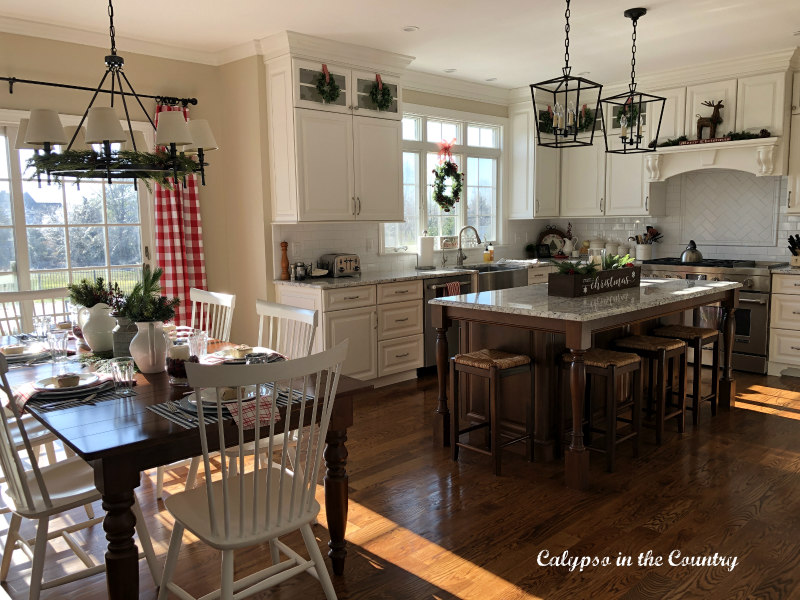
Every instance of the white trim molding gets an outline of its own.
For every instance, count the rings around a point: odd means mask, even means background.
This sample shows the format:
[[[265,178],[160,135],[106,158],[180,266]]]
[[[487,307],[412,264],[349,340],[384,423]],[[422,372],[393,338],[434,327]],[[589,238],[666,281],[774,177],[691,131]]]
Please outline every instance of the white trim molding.
[[[511,101],[511,90],[505,88],[478,83],[409,69],[403,74],[402,83],[404,89],[454,97],[504,106],[508,106]]]

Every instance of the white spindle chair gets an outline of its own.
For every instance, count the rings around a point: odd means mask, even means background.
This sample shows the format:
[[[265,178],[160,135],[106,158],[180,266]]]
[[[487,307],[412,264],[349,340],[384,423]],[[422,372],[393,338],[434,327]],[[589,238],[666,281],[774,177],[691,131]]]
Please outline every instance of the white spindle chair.
[[[12,552],[19,547],[32,559],[29,599],[37,600],[42,589],[48,589],[105,571],[105,564],[96,564],[80,546],[72,533],[102,522],[103,517],[91,518],[83,522],[70,524],[56,531],[49,531],[50,517],[101,499],[101,495],[95,486],[93,469],[77,456],[40,468],[15,404],[11,401],[10,405],[32,470],[26,470],[20,453],[15,449],[11,424],[4,410],[0,412],[0,466],[6,479],[4,498],[12,513],[0,568],[0,581],[5,581],[11,564]],[[87,568],[44,582],[43,571],[48,539],[62,537]],[[136,521],[136,526],[144,556],[156,583],[157,563],[147,528],[137,499],[132,508]],[[36,537],[30,540],[23,538],[19,532],[22,518],[37,520]],[[11,398],[13,393],[6,377],[8,366],[5,357],[0,354],[0,388]]]
[[[68,305],[69,291],[65,288],[56,288],[55,289],[15,292],[0,292],[0,335],[12,335],[24,332],[30,332],[33,328],[33,316],[52,316],[54,322],[69,320],[69,312]]]
[[[235,295],[212,292],[195,288],[190,288],[190,299],[192,303],[191,326],[196,329],[200,329],[207,332],[208,336],[217,340],[228,342],[230,338],[232,319],[235,306]]]
[[[317,311],[268,302],[264,300],[256,299],[256,310],[259,320],[258,346],[266,347],[282,354],[290,360],[310,355],[313,345],[318,320]],[[186,489],[194,488],[201,458],[195,457],[191,461],[186,481]],[[163,497],[163,475],[165,467],[159,467],[157,471],[156,494],[158,499]],[[226,449],[225,454],[229,460],[238,453],[238,449],[234,447]],[[297,432],[288,432],[288,445],[293,445],[297,438]],[[276,437],[277,449],[283,446],[284,436]],[[253,452],[255,446],[251,443],[245,446],[246,451]],[[232,467],[235,473],[236,465],[234,461]]]
[[[158,599],[165,600],[170,590],[185,598],[191,597],[172,580],[185,528],[214,549],[221,550],[221,590],[208,596],[229,600],[265,590],[299,573],[308,571],[319,580],[328,600],[337,599],[331,580],[310,525],[319,513],[320,506],[315,498],[317,476],[322,462],[324,441],[331,416],[342,363],[346,357],[347,345],[347,340],[334,348],[312,356],[276,363],[241,366],[186,363],[189,384],[196,389],[216,389],[218,425],[217,429],[221,446],[238,442],[239,474],[233,474],[222,460],[221,479],[213,480],[203,411],[199,411],[198,433],[203,453],[205,485],[170,496],[164,503],[175,520]],[[303,438],[303,449],[307,454],[305,473],[294,473],[287,463],[286,453],[282,453],[280,463],[272,462],[264,469],[254,460],[254,470],[245,473],[243,442],[246,436],[241,419],[233,439],[227,438],[222,417],[222,388],[266,384],[277,390],[288,383],[289,392],[298,390],[297,406],[292,411],[282,410],[281,430],[299,429],[301,415],[307,415],[313,434]],[[234,582],[234,550],[258,545],[269,541],[272,565]],[[270,451],[278,435],[274,410],[270,411],[269,425],[261,426],[257,409],[254,436],[257,453],[262,444]],[[310,560],[305,559],[277,538],[296,530],[301,532]],[[313,398],[308,398],[305,393],[315,375]],[[301,447],[298,443],[295,459],[299,461]],[[281,562],[279,549],[287,558]]]

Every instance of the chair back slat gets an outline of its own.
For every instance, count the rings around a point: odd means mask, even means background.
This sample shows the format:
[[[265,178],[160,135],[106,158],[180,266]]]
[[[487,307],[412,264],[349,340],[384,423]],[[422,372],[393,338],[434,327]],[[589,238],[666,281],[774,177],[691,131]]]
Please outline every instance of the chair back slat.
[[[235,304],[235,295],[212,292],[195,288],[190,288],[190,298],[192,302],[191,323],[192,328],[199,329],[207,332],[209,337],[226,342],[230,341],[231,326]]]
[[[318,322],[318,311],[299,308],[257,299],[256,304],[256,311],[259,318],[259,330],[258,345],[267,347],[292,359],[308,356],[312,350]]]
[[[187,362],[188,383],[197,390],[214,389],[217,404],[218,432],[221,447],[239,444],[238,474],[233,476],[225,460],[221,460],[221,481],[212,484],[212,473],[205,427],[205,411],[198,411],[200,436],[206,480],[209,516],[212,533],[228,540],[249,533],[257,534],[307,516],[312,509],[320,465],[311,463],[321,462],[324,442],[336,393],[341,366],[346,357],[347,345],[347,340],[334,348],[313,356],[276,363],[245,365],[206,365]],[[249,395],[241,390],[253,390],[265,385],[273,400],[269,419],[262,426],[260,405],[256,403],[254,434],[257,446],[252,472],[244,476],[244,418],[240,419],[235,435],[225,436],[225,422],[222,416],[222,388],[237,388],[236,402],[240,412]],[[288,452],[280,452],[280,463],[273,462],[263,469],[259,465],[259,449],[266,447],[270,457],[276,446],[275,437],[283,433],[302,428],[307,422],[310,433],[302,445],[307,457],[305,469],[291,466],[287,460]],[[278,396],[288,392],[288,406],[278,406]],[[299,465],[300,451],[297,445],[294,465]],[[312,377],[317,378],[311,391]],[[275,419],[279,412],[281,421]]]
[[[55,289],[15,292],[0,292],[0,335],[11,335],[32,330],[34,316],[49,316],[56,322],[69,320],[69,309],[68,305],[69,291],[65,288],[53,288]]]
[[[0,415],[2,422],[0,429],[0,466],[6,479],[9,494],[18,508],[23,508],[30,512],[36,511],[33,494],[29,486],[28,476],[17,450],[9,424],[9,417],[7,411],[1,410]],[[8,405],[11,410],[24,445],[26,453],[34,474],[34,478],[39,494],[47,507],[52,506],[50,496],[37,463],[37,457],[33,450],[21,419],[21,414],[15,403],[12,390],[6,376],[8,369],[7,359],[0,352],[0,387],[8,399]]]

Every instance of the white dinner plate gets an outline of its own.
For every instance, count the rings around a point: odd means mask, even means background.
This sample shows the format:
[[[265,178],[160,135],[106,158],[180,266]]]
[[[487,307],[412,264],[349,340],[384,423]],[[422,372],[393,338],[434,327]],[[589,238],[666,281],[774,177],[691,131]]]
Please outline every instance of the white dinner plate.
[[[233,348],[227,348],[213,353],[214,356],[221,358],[233,358],[234,356]],[[274,351],[268,348],[262,347],[253,347],[251,353],[274,353]]]
[[[216,390],[209,388],[201,390],[201,396],[203,407],[216,406]],[[249,388],[243,398],[243,400],[248,400],[255,397],[255,386],[246,386]],[[185,397],[188,402],[196,405],[196,392],[193,392]],[[223,403],[236,402],[236,398],[229,400],[224,400]]]
[[[65,387],[59,387],[57,381],[57,377],[48,377],[40,380],[35,383],[34,386],[36,390],[57,391],[65,391],[81,389],[99,382],[99,378],[96,374],[90,373],[79,374],[80,380],[79,384],[75,386]]]

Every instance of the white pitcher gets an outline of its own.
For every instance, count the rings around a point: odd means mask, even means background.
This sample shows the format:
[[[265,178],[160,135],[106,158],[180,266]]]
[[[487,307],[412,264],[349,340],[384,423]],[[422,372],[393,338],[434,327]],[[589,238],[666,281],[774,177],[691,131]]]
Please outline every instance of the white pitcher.
[[[163,372],[166,367],[166,355],[168,347],[171,343],[167,335],[163,330],[163,322],[136,322],[138,332],[131,341],[129,347],[130,353],[140,371],[146,374]]]
[[[113,347],[113,339],[112,332],[116,325],[116,320],[110,316],[110,312],[111,308],[105,303],[99,303],[89,308],[81,307],[78,312],[78,323],[81,329],[85,341],[93,352],[100,352],[111,351]]]

